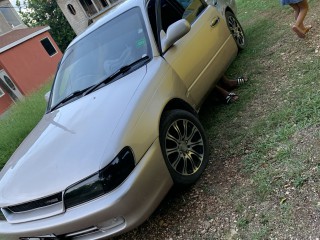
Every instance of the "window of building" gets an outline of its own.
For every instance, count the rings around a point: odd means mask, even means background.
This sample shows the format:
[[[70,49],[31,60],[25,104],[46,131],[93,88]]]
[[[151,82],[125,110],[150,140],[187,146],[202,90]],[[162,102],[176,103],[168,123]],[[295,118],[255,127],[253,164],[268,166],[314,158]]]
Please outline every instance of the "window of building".
[[[5,19],[11,27],[15,27],[19,25],[21,25],[21,23],[16,15],[15,15],[13,11],[15,11],[9,6],[1,6],[0,9],[0,13]]]
[[[72,15],[76,15],[76,11],[72,4],[68,4],[67,7],[70,12]]]
[[[57,52],[56,50],[49,39],[47,38],[45,38],[41,40],[41,43],[42,45],[49,55],[50,56],[52,56],[56,54]]]
[[[119,0],[80,0],[80,2],[87,15],[90,17],[95,15],[103,11],[116,3]]]
[[[12,81],[6,76],[4,76],[4,80],[9,87],[13,90],[16,90],[16,88]]]
[[[0,98],[4,96],[5,95],[4,91],[0,88]]]

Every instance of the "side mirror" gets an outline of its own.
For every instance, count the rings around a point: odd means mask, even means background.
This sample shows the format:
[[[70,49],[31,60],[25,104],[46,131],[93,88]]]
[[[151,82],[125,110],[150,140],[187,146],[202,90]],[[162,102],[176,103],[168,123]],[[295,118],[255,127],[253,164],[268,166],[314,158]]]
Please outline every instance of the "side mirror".
[[[180,39],[190,31],[191,27],[188,21],[184,19],[178,20],[180,21],[175,22],[168,27],[167,32],[168,33],[164,33],[164,31],[161,32],[161,47],[163,52],[166,52],[174,43]]]
[[[48,92],[44,95],[44,97],[46,102],[48,103],[49,101],[51,91],[50,91]]]

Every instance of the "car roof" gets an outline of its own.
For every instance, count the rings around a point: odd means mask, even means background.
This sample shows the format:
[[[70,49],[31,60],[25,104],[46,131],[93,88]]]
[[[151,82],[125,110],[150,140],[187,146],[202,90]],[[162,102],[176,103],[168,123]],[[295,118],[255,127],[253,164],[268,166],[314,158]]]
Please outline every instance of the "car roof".
[[[83,38],[103,25],[107,22],[126,11],[130,9],[135,7],[139,7],[141,8],[145,6],[146,2],[146,0],[124,0],[122,1],[120,0],[119,3],[114,6],[106,12],[96,21],[92,24],[83,32],[79,35],[69,44],[68,48],[70,47]]]

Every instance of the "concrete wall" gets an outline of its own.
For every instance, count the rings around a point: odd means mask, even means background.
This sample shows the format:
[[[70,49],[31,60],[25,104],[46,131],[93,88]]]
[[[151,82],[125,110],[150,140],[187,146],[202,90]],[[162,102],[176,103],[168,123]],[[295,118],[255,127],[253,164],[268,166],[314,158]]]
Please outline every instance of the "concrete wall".
[[[86,14],[83,9],[79,2],[76,0],[66,0],[68,1],[62,0],[57,0],[57,3],[64,14],[66,18],[77,35],[78,35],[82,32],[88,27],[90,19]],[[71,4],[74,8],[76,12],[74,16],[68,9],[68,4]]]

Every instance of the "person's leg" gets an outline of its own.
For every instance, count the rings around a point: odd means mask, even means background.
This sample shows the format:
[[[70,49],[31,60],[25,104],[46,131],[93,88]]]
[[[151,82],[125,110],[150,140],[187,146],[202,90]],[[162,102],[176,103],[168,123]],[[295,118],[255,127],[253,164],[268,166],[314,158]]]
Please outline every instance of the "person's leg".
[[[218,95],[221,100],[227,103],[231,103],[236,101],[237,99],[238,101],[238,97],[235,93],[226,91],[226,90],[219,86],[216,86],[214,89],[215,91]]]
[[[232,80],[230,79],[225,75],[223,75],[220,81],[221,85],[227,89],[232,89],[237,87],[237,82],[236,80]]]
[[[228,90],[230,90],[234,89],[248,81],[248,78],[244,76],[240,76],[235,79],[231,79],[229,78],[225,75],[223,75],[219,82],[220,85],[224,88]]]
[[[297,18],[296,21],[295,25],[297,26],[304,31],[308,30],[307,29],[304,25],[304,23],[303,22],[307,14],[309,6],[308,8],[308,1],[306,0],[304,0],[296,4],[297,5],[299,9],[299,13]]]
[[[296,4],[290,4],[290,5],[294,10],[295,20],[297,20],[300,10],[299,6]]]

